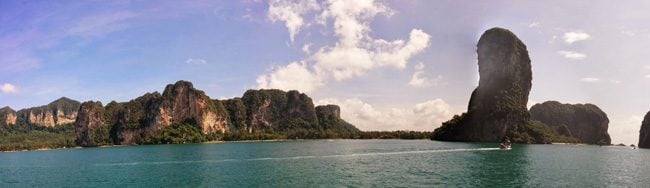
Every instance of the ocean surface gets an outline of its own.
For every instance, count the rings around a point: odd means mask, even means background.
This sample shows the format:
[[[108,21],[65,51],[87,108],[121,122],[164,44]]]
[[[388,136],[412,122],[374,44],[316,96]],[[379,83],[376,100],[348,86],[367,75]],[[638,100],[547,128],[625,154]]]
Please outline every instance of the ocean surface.
[[[497,150],[497,144],[440,142],[427,140],[308,140],[304,141],[263,142],[240,142],[205,144],[163,145],[69,149],[59,150],[0,153],[0,187],[225,187],[454,187],[500,187],[505,186],[530,187],[650,187],[650,150],[640,149],[635,150],[625,147],[609,147],[566,145],[513,145],[513,149],[508,151]]]

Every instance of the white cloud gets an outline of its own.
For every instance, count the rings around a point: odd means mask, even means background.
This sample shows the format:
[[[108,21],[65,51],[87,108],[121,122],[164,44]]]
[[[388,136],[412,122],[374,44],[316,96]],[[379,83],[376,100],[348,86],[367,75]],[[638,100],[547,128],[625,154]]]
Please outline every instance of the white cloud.
[[[437,86],[443,78],[441,74],[435,79],[432,80],[427,77],[423,77],[422,74],[424,74],[424,70],[423,70],[425,66],[424,64],[420,62],[415,66],[415,70],[416,70],[412,76],[411,79],[408,84],[409,85],[416,88],[425,88],[431,86]]]
[[[207,61],[203,59],[197,59],[189,58],[184,62],[187,64],[207,64]]]
[[[585,82],[592,83],[599,82],[600,80],[599,78],[589,77],[584,77],[586,78],[581,78],[580,81]]]
[[[373,0],[350,1],[344,0],[330,0],[323,4],[322,10],[315,20],[326,27],[331,26],[338,40],[334,46],[322,46],[307,58],[302,61],[313,62],[311,69],[319,71],[317,77],[324,80],[333,77],[336,81],[340,81],[365,75],[370,70],[383,67],[391,67],[399,69],[405,68],[408,61],[411,57],[421,52],[430,45],[430,35],[418,29],[411,30],[408,41],[400,40],[389,41],[382,39],[374,39],[369,35],[372,30],[369,26],[373,18],[378,15],[384,15],[389,16],[393,14],[392,10],[384,5]],[[295,8],[301,6],[312,6],[311,4],[303,5],[293,2],[275,3],[275,1],[270,4],[274,9],[289,10],[297,9],[304,10],[321,10],[316,8]],[[280,80],[258,79],[258,86],[272,86],[281,84],[273,84],[274,81],[283,82],[293,82],[289,80]],[[293,25],[303,25],[303,18],[299,15],[293,15],[301,19],[295,19]],[[295,27],[288,27],[291,35],[296,32]],[[284,19],[287,23],[291,19]],[[268,78],[268,76],[261,76],[261,78]],[[267,81],[267,83],[259,82],[260,81]],[[303,11],[301,15],[307,13]]]
[[[575,42],[586,40],[590,39],[592,37],[588,34],[583,32],[566,32],[568,33],[564,33],[563,40],[564,38],[565,43],[570,44],[574,43]]]
[[[564,58],[578,60],[582,60],[586,58],[587,56],[587,55],[582,53],[571,51],[558,51],[558,53],[562,55]]]
[[[17,87],[15,85],[7,83],[5,83],[0,87],[0,91],[2,91],[2,93],[6,93],[8,94],[13,93],[17,93],[18,91]]]
[[[293,42],[296,34],[298,34],[301,28],[305,24],[304,22],[303,15],[308,12],[312,10],[320,10],[320,5],[314,0],[272,0],[269,4],[268,18],[273,22],[280,21],[284,22],[286,27],[289,31],[290,36],[290,40]]]
[[[385,110],[380,110],[375,108],[370,104],[364,102],[356,98],[344,100],[340,100],[331,98],[317,101],[318,105],[327,104],[335,104],[341,106],[341,115],[343,119],[353,124],[362,130],[406,130],[431,131],[440,126],[442,122],[449,120],[453,114],[449,105],[441,99],[430,100],[416,104],[408,108],[393,108]]]
[[[538,22],[533,22],[529,24],[528,23],[528,28],[535,28],[540,27],[540,23]]]
[[[643,77],[650,79],[650,74],[648,74]]]
[[[137,14],[130,12],[115,12],[111,13],[97,15],[89,17],[82,19],[74,26],[68,29],[68,34],[72,35],[76,35],[86,37],[93,37],[102,36],[106,34],[124,29],[128,26],[126,21],[137,16]]]
[[[313,91],[317,88],[323,85],[323,81],[320,75],[315,72],[309,70],[308,66],[306,62],[293,62],[286,66],[278,68],[271,74],[258,76],[256,80],[259,88],[273,88],[285,90],[296,90],[308,93]]]
[[[631,144],[638,144],[638,138],[640,126],[643,119],[643,117],[639,116],[613,116],[609,119],[611,120],[609,126],[608,132],[612,138],[612,144],[624,143],[628,145]]]

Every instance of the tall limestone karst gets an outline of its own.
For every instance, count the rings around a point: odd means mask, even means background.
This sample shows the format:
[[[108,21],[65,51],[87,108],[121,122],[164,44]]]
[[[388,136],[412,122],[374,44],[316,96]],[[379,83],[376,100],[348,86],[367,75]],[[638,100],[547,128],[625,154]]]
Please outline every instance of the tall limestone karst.
[[[75,122],[80,105],[78,101],[73,100],[63,97],[52,102],[47,105],[36,107],[20,110],[16,113],[18,117],[17,118],[17,124],[21,124],[32,126],[39,126],[52,127],[56,126]]]
[[[650,148],[650,110],[645,116],[642,122],[640,131],[638,147],[643,148]]]
[[[448,121],[434,131],[431,139],[447,141],[473,141],[494,142],[499,141],[507,135],[513,137],[518,137],[519,133],[523,132],[529,120],[529,114],[527,108],[528,96],[531,89],[532,74],[531,69],[531,62],[525,45],[510,31],[502,28],[493,28],[486,31],[480,38],[477,46],[479,73],[480,79],[478,87],[472,93],[467,112]]]
[[[543,103],[533,105],[530,110],[531,116],[531,120],[536,120],[545,124],[557,134],[563,136],[577,138],[580,142],[590,144],[603,144],[607,145],[611,144],[611,140],[607,131],[609,120],[606,114],[598,106],[591,104],[563,104],[556,101],[548,101]]]

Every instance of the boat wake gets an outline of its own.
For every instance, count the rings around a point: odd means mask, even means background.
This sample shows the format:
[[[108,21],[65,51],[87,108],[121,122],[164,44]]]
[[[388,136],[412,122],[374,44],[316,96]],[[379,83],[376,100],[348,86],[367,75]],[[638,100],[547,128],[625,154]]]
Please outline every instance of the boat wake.
[[[483,151],[500,150],[500,148],[474,148],[470,149],[450,149],[428,150],[403,151],[389,152],[382,152],[360,153],[345,154],[327,155],[308,155],[304,156],[282,157],[253,158],[247,159],[233,159],[211,160],[201,160],[179,161],[152,161],[117,163],[108,163],[96,164],[96,166],[122,166],[145,165],[154,165],[177,164],[206,163],[236,162],[251,161],[283,160],[315,159],[326,158],[338,158],[355,157],[378,156],[395,155],[418,154],[437,153],[458,152],[479,151]]]

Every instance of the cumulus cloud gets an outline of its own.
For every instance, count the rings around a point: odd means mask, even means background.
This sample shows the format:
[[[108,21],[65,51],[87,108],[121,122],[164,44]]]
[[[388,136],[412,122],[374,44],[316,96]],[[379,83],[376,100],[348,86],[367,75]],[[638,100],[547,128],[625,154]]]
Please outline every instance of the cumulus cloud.
[[[197,59],[189,58],[184,62],[187,64],[207,64],[207,61],[203,59]]]
[[[585,82],[592,83],[599,82],[600,80],[599,78],[589,77],[584,77],[586,78],[581,78],[580,81]]]
[[[564,57],[564,58],[578,60],[582,60],[586,58],[588,56],[585,54],[573,51],[558,51],[558,53]]]
[[[416,88],[423,88],[431,86],[437,86],[442,79],[442,76],[440,75],[435,79],[432,80],[427,77],[423,77],[425,65],[424,64],[420,62],[415,66],[415,70],[416,70],[412,76],[411,79],[408,84],[409,85]]]
[[[314,0],[272,0],[269,4],[268,18],[273,22],[281,21],[285,23],[285,25],[289,31],[290,39],[293,43],[296,33],[297,35],[304,24],[303,15],[308,12],[314,10],[320,10],[320,5]]]
[[[321,47],[308,57],[301,61],[312,62],[310,69],[317,70],[312,77],[317,77],[323,80],[330,78],[340,81],[365,75],[369,71],[377,68],[388,67],[403,69],[411,57],[421,52],[430,45],[430,35],[419,29],[411,30],[408,41],[400,40],[389,41],[382,39],[374,39],[369,35],[372,30],[369,26],[372,19],[378,15],[389,16],[393,14],[392,10],[384,5],[373,0],[352,1],[342,0],[329,0],[323,4],[321,8],[300,8],[306,10],[322,10],[313,21],[326,27],[331,26],[338,40],[333,46],[327,45]],[[276,3],[272,2],[270,6],[279,9],[293,9],[297,6],[313,6],[294,2]],[[267,79],[258,79],[258,87],[280,85],[271,83],[275,81],[285,83],[293,80]],[[304,24],[302,14],[293,14],[301,19],[300,25]],[[262,75],[261,78],[268,78],[270,75]],[[288,27],[291,35],[295,31]],[[319,86],[313,86],[309,88],[315,89]],[[289,23],[288,19],[280,20]],[[302,50],[308,52],[312,50]],[[268,81],[265,83],[259,81]]]
[[[353,124],[362,130],[404,130],[431,131],[440,126],[442,122],[446,121],[451,118],[453,114],[449,105],[441,99],[435,99],[416,104],[408,108],[394,108],[383,110],[378,109],[367,103],[356,98],[342,100],[331,98],[317,101],[316,104],[335,104],[341,106],[341,117],[345,120]]]
[[[17,87],[14,85],[9,83],[5,83],[1,85],[0,90],[3,93],[9,94],[12,93],[17,93],[18,91]]]
[[[566,32],[568,33],[564,33],[563,38],[566,44],[571,44],[575,42],[586,40],[590,39],[591,37],[588,33],[582,32]]]
[[[266,75],[262,75],[257,78],[256,81],[258,85],[258,88],[273,88],[285,90],[297,90],[308,93],[323,85],[323,81],[321,77],[318,73],[309,70],[307,63],[303,61],[304,62],[293,62],[286,66],[282,67],[276,68],[273,73]]]

